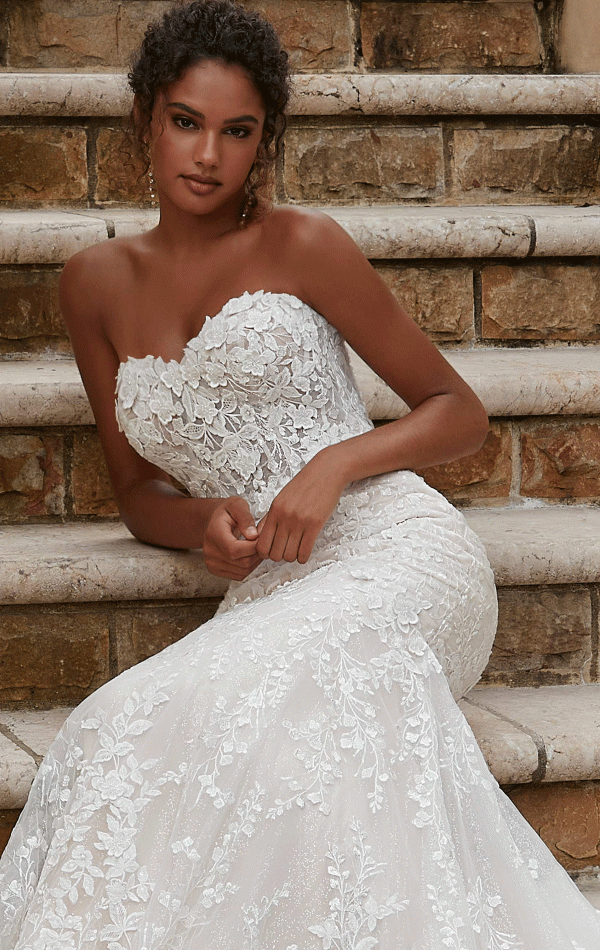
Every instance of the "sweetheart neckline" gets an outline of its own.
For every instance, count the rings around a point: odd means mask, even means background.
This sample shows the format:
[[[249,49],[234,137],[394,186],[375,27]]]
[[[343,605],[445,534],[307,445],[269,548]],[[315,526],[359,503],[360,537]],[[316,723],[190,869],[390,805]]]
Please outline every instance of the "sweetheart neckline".
[[[154,362],[162,361],[166,365],[173,363],[181,365],[186,357],[192,343],[200,339],[206,326],[219,318],[230,304],[247,298],[252,299],[260,296],[265,297],[287,297],[316,312],[305,301],[293,294],[285,292],[277,292],[260,289],[253,292],[245,291],[241,294],[230,297],[214,315],[206,315],[203,323],[198,332],[188,340],[184,346],[181,357],[177,359],[166,360],[161,356],[156,356],[149,354],[143,357],[128,356],[119,362],[119,370],[130,363],[140,363],[150,360]]]

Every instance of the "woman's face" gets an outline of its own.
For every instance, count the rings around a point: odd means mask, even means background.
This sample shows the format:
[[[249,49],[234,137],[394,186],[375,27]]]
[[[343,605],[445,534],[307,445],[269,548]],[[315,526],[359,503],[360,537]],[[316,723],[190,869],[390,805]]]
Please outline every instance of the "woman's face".
[[[156,187],[163,207],[169,203],[181,210],[194,214],[205,214],[229,208],[239,213],[244,197],[244,184],[256,156],[263,132],[265,108],[260,94],[243,68],[216,60],[209,60],[189,67],[180,79],[170,85],[157,99],[150,128],[150,152]]]

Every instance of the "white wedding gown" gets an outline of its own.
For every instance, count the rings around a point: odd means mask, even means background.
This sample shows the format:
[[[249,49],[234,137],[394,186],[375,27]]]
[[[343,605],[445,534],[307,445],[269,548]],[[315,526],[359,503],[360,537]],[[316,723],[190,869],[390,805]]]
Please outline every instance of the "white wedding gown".
[[[0,864],[0,950],[532,950],[600,950],[600,918],[495,783],[453,698],[477,682],[490,651],[497,617],[493,578],[480,544],[459,513],[416,475],[404,471],[357,482],[344,493],[306,565],[264,562],[244,582],[233,584],[216,617],[176,643],[100,688],[72,713],[41,766],[29,800]],[[186,484],[193,496],[244,494],[258,519],[279,490],[320,448],[366,431],[371,426],[353,380],[342,339],[324,318],[293,296],[262,291],[230,300],[188,345],[180,362],[129,358],[118,371],[118,420],[135,450]]]

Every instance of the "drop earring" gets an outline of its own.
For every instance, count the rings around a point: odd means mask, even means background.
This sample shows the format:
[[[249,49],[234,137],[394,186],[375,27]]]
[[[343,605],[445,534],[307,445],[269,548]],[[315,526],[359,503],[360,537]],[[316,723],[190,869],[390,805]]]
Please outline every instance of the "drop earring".
[[[148,171],[150,202],[151,206],[153,209],[157,207],[157,203],[155,189],[155,181],[152,170],[151,166],[149,166]]]

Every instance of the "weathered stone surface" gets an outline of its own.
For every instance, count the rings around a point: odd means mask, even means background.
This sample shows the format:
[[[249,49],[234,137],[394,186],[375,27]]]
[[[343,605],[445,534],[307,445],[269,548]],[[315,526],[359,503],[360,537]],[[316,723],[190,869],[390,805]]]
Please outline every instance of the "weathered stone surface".
[[[60,515],[64,514],[64,497],[65,493],[63,463],[63,441],[61,436],[15,434],[0,429],[0,523],[16,522],[37,516]]]
[[[118,510],[114,499],[111,485],[99,439],[95,429],[84,428],[75,433],[73,445],[72,472],[73,510],[76,515],[118,515]]]
[[[473,455],[448,463],[423,470],[420,473],[430,485],[443,493],[453,501],[464,504],[482,499],[507,498],[510,492],[512,469],[512,439],[508,425],[496,421],[491,423],[489,432],[485,442],[481,449]]]
[[[538,751],[533,739],[516,725],[497,716],[493,713],[476,705],[477,701],[477,689],[460,701],[459,705],[475,735],[479,747],[494,777],[501,783],[529,782],[538,767]]]
[[[368,67],[378,69],[420,69],[452,72],[500,69],[532,69],[542,65],[543,49],[534,5],[529,2],[446,2],[413,2],[391,3],[380,0],[368,0],[362,4],[361,27],[363,52]]]
[[[482,334],[484,338],[497,340],[512,339],[600,340],[600,266],[594,261],[574,264],[532,262],[526,265],[492,265],[482,268]]]
[[[7,268],[0,270],[0,298],[2,302],[0,318],[0,354],[46,352],[50,350],[55,353],[69,353],[71,349],[65,326],[58,307],[58,287],[59,271],[52,269]]]
[[[354,73],[295,73],[294,90],[289,109],[289,115],[483,115],[595,115],[600,94],[600,75],[502,75],[462,75]],[[0,109],[5,116],[93,116],[114,117],[129,114],[132,99],[124,73],[78,73],[0,72]],[[319,10],[326,8],[320,2]]]
[[[0,855],[2,854],[20,814],[20,809],[2,809],[0,812]]]
[[[327,4],[319,0],[246,0],[245,5],[265,16],[275,27],[289,56],[292,69],[321,71],[352,68],[354,55],[351,25],[348,8],[344,0],[328,0]]]
[[[13,738],[23,745],[29,753],[41,761],[72,709],[67,706],[61,706],[42,710],[32,709],[12,710],[4,709],[0,710],[0,726],[8,738]]]
[[[321,208],[345,228],[371,260],[492,257],[575,257],[600,255],[600,211],[594,207],[527,206],[495,207],[410,207],[378,204],[372,207],[362,206],[344,207],[328,205]],[[0,264],[48,264],[63,263],[77,250],[107,238],[113,223],[116,235],[140,233],[157,223],[158,213],[147,209],[116,208],[82,214],[33,209],[29,211],[0,210]]]
[[[108,238],[107,222],[103,218],[76,213],[68,213],[56,210],[48,211],[38,210],[22,211],[0,209],[0,265],[41,264],[63,264],[74,252]]]
[[[134,2],[117,4],[112,0],[36,0],[15,5],[10,18],[9,64],[16,68],[102,68],[127,66],[133,53],[139,46],[147,24],[173,6],[170,0],[138,0]],[[314,0],[252,0],[245,5],[262,13],[274,24],[290,57],[293,69],[337,69],[351,66],[353,55],[350,21],[346,4],[341,0],[330,0],[326,5]]]
[[[87,197],[86,130],[73,127],[63,128],[43,127],[6,127],[0,128],[0,200],[5,203],[47,204],[63,201],[81,201]]]
[[[554,506],[534,508],[471,509],[465,512],[468,523],[483,541],[499,586],[597,583],[600,579],[600,507],[582,506]]]
[[[568,686],[545,686],[541,689],[529,688],[477,688],[473,691],[479,705],[518,724],[530,734],[535,736],[537,745],[544,752],[540,757],[540,768],[536,780],[545,783],[600,779],[600,759],[598,752],[600,741],[600,686],[595,684]]]
[[[589,678],[589,666],[592,649],[592,624],[590,595],[587,589],[546,588],[500,588],[498,592],[499,610],[498,628],[491,657],[482,680],[490,684],[517,686],[534,686],[576,683]]]
[[[209,574],[200,551],[182,551],[155,547],[135,541],[122,524],[85,523],[46,527],[40,525],[5,528],[0,553],[0,603],[16,604],[55,603],[77,603],[98,601],[145,600],[176,598],[215,597],[223,594],[228,586],[227,580]]]
[[[2,396],[0,400],[0,426],[31,426],[32,420],[41,425],[77,425],[93,423],[93,416],[75,361],[50,361],[24,360],[4,363],[0,377]]]
[[[134,3],[115,3],[110,0],[34,0],[34,2],[13,4],[10,17],[9,65],[18,68],[100,68],[128,65],[132,52],[140,42],[146,24],[171,6],[166,0],[138,0]]]
[[[569,782],[546,785],[520,785],[508,791],[509,797],[543,840],[557,859],[566,869],[573,871],[600,865],[600,781],[573,783]]]
[[[287,195],[294,201],[321,202],[325,199],[330,203],[368,200],[380,202],[435,196],[443,186],[443,163],[441,131],[437,129],[395,128],[307,128],[291,128],[286,137],[284,180]]]
[[[506,203],[509,195],[517,202],[546,203],[550,200],[578,199],[594,203],[600,196],[600,131],[594,128],[554,126],[548,127],[531,127],[518,128],[456,129],[453,136],[453,193],[455,198],[475,203]]]
[[[474,337],[473,279],[470,267],[443,267],[432,265],[416,267],[398,264],[377,266],[376,270],[392,291],[398,301],[435,342],[466,342]]]
[[[86,610],[70,613],[34,606],[20,611],[2,611],[0,639],[0,702],[77,702],[108,679],[109,630],[106,614],[99,610]]]
[[[600,498],[600,422],[560,423],[541,425],[533,423],[527,425],[521,436],[522,466],[521,494],[531,497],[560,498],[583,498],[596,500]]]
[[[213,616],[220,602],[219,598],[200,598],[192,603],[183,603],[179,602],[141,609],[137,606],[130,609],[118,609],[116,622],[117,662],[119,671],[126,669],[164,649],[204,623]]]
[[[132,155],[131,150],[121,130],[105,128],[99,131],[97,139],[97,153],[98,173],[96,191],[96,200],[101,203],[124,202],[150,202],[149,183],[147,176],[142,174],[143,169],[138,160]]]
[[[26,798],[37,770],[37,765],[33,757],[28,754],[0,733],[0,799],[3,809],[11,810],[22,807]]]

